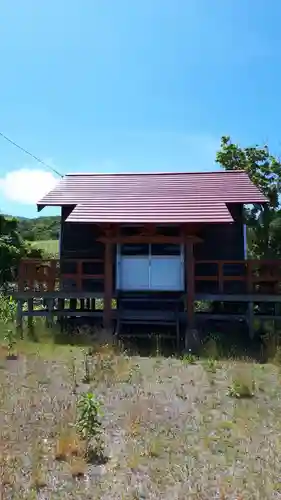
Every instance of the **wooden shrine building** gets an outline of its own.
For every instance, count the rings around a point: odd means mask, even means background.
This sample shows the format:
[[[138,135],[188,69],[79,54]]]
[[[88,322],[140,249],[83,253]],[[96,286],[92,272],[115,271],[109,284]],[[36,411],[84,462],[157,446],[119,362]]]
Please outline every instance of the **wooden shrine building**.
[[[65,176],[51,192],[38,202],[39,212],[46,206],[61,206],[61,226],[59,260],[23,260],[20,265],[17,298],[20,304],[29,300],[29,308],[25,315],[75,316],[95,316],[100,318],[106,328],[113,327],[119,330],[125,322],[175,322],[185,328],[194,326],[196,318],[194,306],[196,301],[209,300],[243,302],[252,305],[257,300],[280,302],[280,262],[250,261],[246,259],[246,243],[243,210],[245,204],[265,204],[267,200],[243,171],[219,171],[206,173],[92,174],[70,174]],[[43,297],[48,306],[42,312],[33,310],[31,300],[38,296]],[[102,299],[103,309],[98,311],[95,306],[95,299]],[[71,306],[66,310],[63,304],[64,299],[70,299]]]

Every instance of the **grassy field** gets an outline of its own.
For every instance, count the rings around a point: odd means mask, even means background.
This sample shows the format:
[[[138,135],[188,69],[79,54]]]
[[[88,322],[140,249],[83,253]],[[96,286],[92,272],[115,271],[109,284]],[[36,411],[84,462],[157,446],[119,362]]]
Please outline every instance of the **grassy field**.
[[[32,246],[36,247],[34,248],[39,248],[43,250],[46,254],[54,257],[57,257],[59,252],[59,241],[57,240],[49,240],[43,241],[44,240],[40,241],[31,242]]]
[[[212,500],[272,500],[280,498],[281,492],[281,419],[281,380],[279,368],[271,364],[261,365],[248,361],[215,361],[211,358],[196,360],[191,356],[180,359],[173,358],[133,356],[109,346],[98,346],[86,359],[82,347],[57,344],[52,341],[48,330],[40,342],[19,341],[14,348],[18,355],[17,359],[7,360],[7,350],[2,346],[0,353],[0,432],[0,477],[2,499],[71,499],[122,500],[145,499],[184,500],[189,499]],[[77,400],[84,391],[93,391],[103,406],[102,435],[105,447],[103,463],[85,460],[84,443],[76,432]]]

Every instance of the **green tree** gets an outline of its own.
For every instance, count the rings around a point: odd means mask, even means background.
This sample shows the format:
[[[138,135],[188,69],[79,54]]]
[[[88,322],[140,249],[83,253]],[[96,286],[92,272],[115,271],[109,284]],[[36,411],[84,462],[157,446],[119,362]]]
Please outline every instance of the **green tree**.
[[[263,206],[259,205],[252,205],[246,208],[245,213],[245,219],[248,229],[248,245],[251,256],[262,258],[272,258],[281,256],[281,215],[280,196],[281,186],[280,182],[281,176],[281,163],[277,158],[270,154],[268,146],[256,146],[243,148],[232,142],[229,136],[222,136],[220,149],[217,153],[216,160],[225,170],[242,170],[246,171],[252,181],[264,194],[268,200],[268,204]]]
[[[8,282],[13,281],[16,277],[17,266],[21,258],[26,257],[41,257],[42,253],[40,250],[31,248],[22,238],[18,231],[18,223],[15,218],[7,217],[0,214],[0,288]]]
[[[30,241],[53,240],[58,240],[59,236],[60,228],[60,216],[45,216],[41,217],[29,219],[27,218],[18,217],[18,229],[22,237],[26,240]]]

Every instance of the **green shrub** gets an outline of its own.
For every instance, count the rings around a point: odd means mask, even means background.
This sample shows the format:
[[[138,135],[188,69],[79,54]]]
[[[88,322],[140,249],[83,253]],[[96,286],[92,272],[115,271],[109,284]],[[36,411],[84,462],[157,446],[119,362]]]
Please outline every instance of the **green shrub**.
[[[207,361],[207,370],[213,373],[215,373],[218,367],[218,361],[216,359],[212,358],[208,358]]]
[[[15,321],[16,311],[16,302],[11,298],[13,297],[8,297],[2,294],[0,294],[0,322],[1,322],[5,324],[11,323]]]
[[[77,404],[78,415],[77,420],[77,430],[86,444],[85,450],[86,458],[90,459],[94,455],[95,457],[100,459],[103,455],[104,447],[102,436],[102,430],[101,417],[102,415],[101,404],[93,393],[83,393],[80,397]],[[91,445],[94,439],[94,446]]]
[[[198,359],[192,352],[190,348],[189,351],[182,356],[182,361],[187,364],[195,364]]]
[[[8,358],[12,358],[16,356],[14,352],[14,347],[16,344],[16,339],[15,330],[9,329],[7,329],[5,334],[4,336],[4,340],[6,343],[8,351]]]

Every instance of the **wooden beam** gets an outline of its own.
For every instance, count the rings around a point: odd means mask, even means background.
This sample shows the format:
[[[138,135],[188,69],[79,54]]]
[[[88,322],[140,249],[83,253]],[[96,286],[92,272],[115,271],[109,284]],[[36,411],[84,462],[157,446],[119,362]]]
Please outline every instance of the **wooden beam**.
[[[255,332],[254,327],[254,304],[253,302],[249,302],[248,307],[248,322],[249,334],[251,341],[254,337]]]
[[[194,245],[191,239],[186,245],[186,275],[187,297],[187,304],[186,302],[187,314],[188,324],[189,328],[193,328],[194,324],[194,297],[195,293],[194,264],[194,258],[193,249]]]
[[[24,291],[25,273],[25,264],[23,260],[21,260],[19,265],[18,274],[18,290],[20,291]]]
[[[160,235],[151,235],[153,236],[145,235],[119,236],[114,236],[110,237],[104,236],[99,238],[98,240],[106,244],[107,242],[112,244],[123,243],[129,244],[130,243],[134,244],[145,243],[150,244],[148,243],[169,244],[181,244],[185,243],[187,244],[190,242],[194,243],[198,243],[202,241],[199,237],[195,236],[187,236],[183,237],[177,236],[167,236],[159,234]]]
[[[19,334],[21,339],[23,339],[23,301],[20,299],[18,299],[17,302],[16,321],[16,329]]]
[[[105,275],[104,284],[104,307],[103,320],[104,328],[109,329],[111,328],[111,322],[112,318],[111,317],[113,285],[113,257],[112,253],[113,247],[111,242],[107,241],[105,244],[105,260],[104,271]]]

